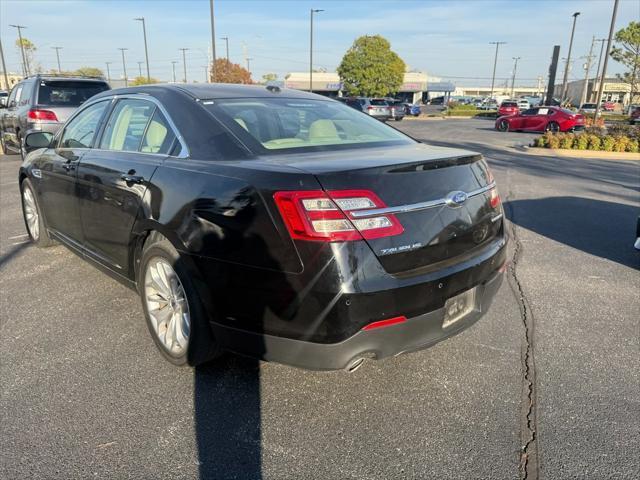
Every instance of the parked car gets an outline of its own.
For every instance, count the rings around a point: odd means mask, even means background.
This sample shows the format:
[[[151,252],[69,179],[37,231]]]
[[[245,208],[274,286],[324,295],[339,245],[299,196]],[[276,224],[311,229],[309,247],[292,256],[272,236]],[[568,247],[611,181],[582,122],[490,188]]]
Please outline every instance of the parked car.
[[[514,115],[520,112],[517,101],[503,101],[498,109],[498,115],[501,116],[510,115]]]
[[[640,250],[640,218],[639,216],[636,222],[636,239],[634,244],[634,248],[638,250]]]
[[[630,124],[636,124],[640,123],[640,106],[636,106],[631,112],[630,117]]]
[[[96,78],[55,76],[38,74],[24,79],[14,86],[9,95],[6,106],[0,110],[0,142],[4,152],[8,154],[19,153],[24,157],[23,140],[25,134],[31,130],[36,130],[55,133],[78,107],[94,95],[110,88],[105,80]]]
[[[531,106],[529,101],[525,99],[521,99],[517,101],[519,111],[523,111],[528,109],[532,107]]]
[[[547,106],[549,107],[535,107],[515,115],[506,116],[502,116],[497,119],[495,123],[495,128],[500,131],[542,131],[561,132],[581,130],[585,128],[584,116],[559,107]]]
[[[139,292],[148,328],[159,350],[171,363],[196,365],[228,351],[313,369],[355,369],[366,359],[377,359],[427,347],[468,327],[487,311],[502,281],[507,259],[504,214],[493,176],[481,155],[467,150],[428,146],[335,101],[305,92],[257,86],[213,84],[176,85],[168,84],[120,89],[99,94],[82,106],[56,135],[33,131],[25,136],[26,158],[18,172],[24,219],[31,240],[42,248],[57,240],[126,285]]]
[[[615,109],[615,103],[610,101],[603,101],[601,104],[602,110],[605,111],[613,112]]]
[[[428,103],[431,105],[444,105],[445,96],[440,96],[439,97],[435,97],[431,99],[430,99]]]
[[[345,100],[346,105],[369,115],[381,121],[388,121],[391,117],[391,111],[385,99],[381,98],[350,97]]]
[[[405,107],[403,102],[399,100],[393,99],[385,99],[389,107],[390,113],[390,118],[396,121],[400,121],[404,118],[405,114]]]
[[[405,109],[405,114],[417,117],[421,114],[421,110],[420,105],[416,104],[405,103],[404,105]]]
[[[480,110],[497,110],[498,108],[498,104],[496,100],[490,99],[482,102],[480,106],[476,107]]]
[[[5,91],[0,91],[0,107],[6,106],[9,93]]]
[[[587,114],[595,114],[597,108],[597,104],[595,103],[585,103],[580,106],[579,111],[580,113]]]

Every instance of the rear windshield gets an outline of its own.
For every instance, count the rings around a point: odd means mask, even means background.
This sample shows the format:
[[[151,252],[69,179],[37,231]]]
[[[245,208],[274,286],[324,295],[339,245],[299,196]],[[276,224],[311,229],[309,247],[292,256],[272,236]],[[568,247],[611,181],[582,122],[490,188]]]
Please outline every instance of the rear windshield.
[[[503,107],[516,107],[519,105],[515,102],[504,102],[500,105]]]
[[[582,108],[591,108],[595,109],[596,108],[596,104],[590,103],[586,103],[588,104],[584,104],[583,103]]]
[[[70,106],[72,107],[80,105],[93,96],[110,88],[105,82],[73,81],[61,81],[57,80],[53,81],[42,80],[40,84],[38,92],[38,105],[61,106]]]
[[[248,98],[240,99],[217,100],[203,103],[218,119],[225,123],[242,138],[245,134],[258,143],[265,149],[278,151],[307,149],[312,150],[326,150],[387,144],[409,144],[414,142],[403,134],[375,119],[354,109],[337,102],[318,100],[278,98]]]
[[[371,105],[378,106],[388,106],[387,101],[386,101],[383,99],[371,99],[370,101]]]

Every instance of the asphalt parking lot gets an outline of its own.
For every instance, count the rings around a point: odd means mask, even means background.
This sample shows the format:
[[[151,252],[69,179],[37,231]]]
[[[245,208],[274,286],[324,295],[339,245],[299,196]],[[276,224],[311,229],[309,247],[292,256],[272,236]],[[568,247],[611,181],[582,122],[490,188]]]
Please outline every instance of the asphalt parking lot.
[[[19,162],[16,156],[0,156],[0,477],[7,479],[38,478],[232,478],[244,479],[319,478],[441,478],[520,478],[526,465],[527,478],[639,478],[640,460],[636,452],[640,439],[640,354],[638,314],[640,310],[640,256],[633,248],[636,217],[640,214],[640,162],[562,159],[527,155],[516,148],[532,140],[531,134],[497,133],[487,120],[406,120],[394,125],[418,139],[441,145],[461,146],[481,152],[489,158],[510,220],[512,266],[490,312],[471,329],[428,350],[365,365],[353,374],[312,372],[230,356],[198,370],[172,367],[159,356],[146,329],[138,296],[60,246],[41,251],[29,245],[22,219],[16,178]]]

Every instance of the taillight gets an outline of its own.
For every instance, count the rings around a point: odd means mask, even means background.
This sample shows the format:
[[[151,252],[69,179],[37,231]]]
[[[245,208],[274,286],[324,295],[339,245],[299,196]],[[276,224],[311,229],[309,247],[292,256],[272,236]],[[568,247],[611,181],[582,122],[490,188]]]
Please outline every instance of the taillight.
[[[274,199],[283,218],[292,239],[316,241],[347,241],[378,238],[401,234],[405,230],[395,216],[388,214],[355,219],[351,216],[352,211],[381,208],[387,207],[380,198],[372,192],[367,190],[340,190],[328,191],[317,190],[313,191],[282,191],[274,194]]]
[[[490,204],[491,208],[495,209],[500,205],[501,201],[500,196],[498,190],[494,186],[494,188],[490,190]]]
[[[34,120],[43,120],[58,121],[57,117],[53,111],[47,110],[36,109],[32,109],[28,111],[28,118]]]
[[[367,110],[372,110],[376,107],[371,106],[367,106]]]

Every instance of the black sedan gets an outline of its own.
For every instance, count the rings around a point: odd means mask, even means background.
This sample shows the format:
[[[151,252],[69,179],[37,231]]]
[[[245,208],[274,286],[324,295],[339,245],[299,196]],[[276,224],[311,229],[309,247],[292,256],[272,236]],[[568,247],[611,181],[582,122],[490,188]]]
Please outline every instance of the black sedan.
[[[506,243],[501,202],[489,168],[481,156],[473,152],[423,145],[363,113],[321,96],[271,87],[229,85],[156,85],[108,91],[93,97],[75,113],[55,136],[35,131],[24,138],[28,154],[18,173],[25,221],[31,240],[42,247],[58,242],[139,293],[150,332],[161,353],[172,363],[197,365],[227,351],[314,369],[356,369],[363,361],[425,348],[468,327],[486,312],[501,282],[506,260]]]

